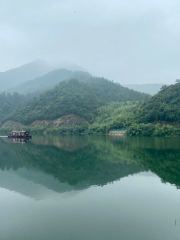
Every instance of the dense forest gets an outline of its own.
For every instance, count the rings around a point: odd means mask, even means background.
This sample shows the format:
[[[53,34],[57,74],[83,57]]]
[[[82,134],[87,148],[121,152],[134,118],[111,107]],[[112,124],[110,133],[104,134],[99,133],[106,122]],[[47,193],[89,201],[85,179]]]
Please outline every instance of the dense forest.
[[[154,96],[147,101],[142,104],[138,115],[137,116],[140,122],[148,123],[156,121],[163,121],[171,123],[174,122],[179,122],[180,124],[180,84],[178,81],[176,84],[168,86],[164,85],[159,93]]]
[[[12,93],[14,94],[6,93],[5,92],[0,94],[0,124],[4,118],[5,118],[14,111],[19,108],[23,106],[23,105],[37,95],[33,94],[21,95],[18,93]]]
[[[127,128],[127,134],[131,136],[180,136],[180,82],[177,81],[174,85],[166,86],[167,85],[162,86],[160,92],[152,97],[148,98],[146,101],[138,102],[120,103],[122,104],[114,103],[110,104],[106,106],[99,108],[99,115],[94,124],[91,125],[88,130],[88,133],[100,133],[107,134],[110,129],[114,129]]]
[[[180,136],[180,82],[178,81],[173,85],[168,86],[164,85],[158,93],[153,96],[131,90],[118,84],[103,78],[93,77],[88,73],[77,71],[73,71],[62,69],[58,69],[47,74],[39,78],[39,82],[34,80],[29,82],[31,86],[36,86],[33,90],[40,88],[44,84],[45,88],[50,88],[50,85],[56,84],[54,88],[46,91],[41,94],[37,91],[33,91],[26,95],[4,93],[0,94],[0,119],[1,125],[8,121],[18,122],[26,126],[27,129],[33,132],[63,133],[76,134],[86,133],[91,134],[106,134],[113,129],[126,129],[127,134],[131,136]],[[36,122],[36,124],[30,125],[37,120],[45,120],[52,121],[70,115],[76,116],[82,118],[81,124],[63,125],[55,125],[51,122],[46,125]],[[11,130],[11,122],[3,127],[7,131]],[[78,78],[71,78],[72,76]]]
[[[98,109],[103,106],[106,106],[112,102],[140,101],[147,99],[149,95],[141,93],[125,88],[120,85],[107,80],[102,78],[92,78],[81,81],[76,79],[72,79],[68,81],[64,81],[55,86],[55,88],[44,93],[30,101],[22,107],[18,109],[4,120],[11,120],[20,122],[24,124],[29,124],[37,120],[52,119],[50,120],[56,119],[62,116],[70,114],[74,114],[84,118],[90,123],[93,123],[98,116]],[[113,108],[113,105],[110,106]]]
[[[134,109],[134,120],[128,130],[128,134],[132,136],[180,136],[180,82],[178,81],[173,85],[167,86],[165,85],[162,87],[160,92],[141,104],[136,106]]]

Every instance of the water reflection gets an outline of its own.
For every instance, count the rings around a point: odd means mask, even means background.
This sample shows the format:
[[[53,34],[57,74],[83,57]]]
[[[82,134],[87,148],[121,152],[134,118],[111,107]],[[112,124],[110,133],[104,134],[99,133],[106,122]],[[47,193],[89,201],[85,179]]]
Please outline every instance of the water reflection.
[[[175,185],[178,189],[180,185],[180,140],[167,138],[137,138],[98,136],[95,137],[91,136],[36,136],[27,144],[10,144],[13,142],[8,139],[0,139],[1,150],[0,151],[0,166],[1,172],[0,177],[1,187],[11,190],[36,199],[41,199],[44,194],[36,194],[47,190],[60,193],[85,189],[93,185],[102,186],[128,176],[134,174],[146,171],[150,171],[158,175],[165,184],[167,182]]]
[[[86,136],[34,137],[28,144],[15,144],[9,139],[0,139],[0,197],[1,224],[0,228],[1,234],[1,239],[26,240],[36,239],[40,240],[73,239],[77,240],[92,239],[115,240],[123,239],[144,240],[161,239],[165,240],[174,239],[179,239],[180,230],[179,219],[180,213],[179,209],[180,193],[177,189],[180,185],[179,163],[180,157],[179,139],[109,137],[103,136]]]
[[[21,144],[25,143],[28,143],[29,141],[29,139],[25,138],[13,138],[11,139],[12,143],[23,143]]]

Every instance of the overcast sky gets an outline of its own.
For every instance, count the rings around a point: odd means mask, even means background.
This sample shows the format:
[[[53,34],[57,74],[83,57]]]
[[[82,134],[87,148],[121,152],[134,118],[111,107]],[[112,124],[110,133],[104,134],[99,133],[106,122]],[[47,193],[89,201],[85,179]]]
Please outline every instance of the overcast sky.
[[[74,63],[86,69],[94,75],[101,76],[121,82],[122,84],[133,83],[173,83],[180,76],[180,0],[0,0],[0,71],[4,71],[38,59],[44,59],[53,61],[58,63],[63,62],[67,62]]]

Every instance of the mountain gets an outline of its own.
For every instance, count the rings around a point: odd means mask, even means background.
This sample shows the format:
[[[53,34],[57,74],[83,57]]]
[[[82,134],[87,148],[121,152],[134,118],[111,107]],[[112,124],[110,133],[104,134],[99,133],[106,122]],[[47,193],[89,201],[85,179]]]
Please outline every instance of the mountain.
[[[54,87],[54,86],[62,81],[67,80],[73,78],[84,79],[92,76],[86,72],[80,71],[75,71],[64,69],[56,69],[40,77],[36,78],[32,80],[27,81],[13,88],[6,90],[11,93],[16,92],[23,94],[25,94],[35,92],[41,92],[41,93],[46,90],[48,90]]]
[[[132,84],[122,85],[128,88],[139,92],[146,93],[152,95],[153,95],[157,94],[160,90],[161,88],[164,84],[153,83],[151,84]]]
[[[147,101],[141,106],[140,115],[138,116],[139,120],[139,121],[148,123],[156,121],[163,121],[171,123],[174,122],[179,122],[180,124],[180,82],[176,83],[176,84],[168,86],[163,86],[161,91],[157,94],[155,95]]]
[[[54,120],[66,115],[73,114],[83,118],[89,122],[89,123],[93,123],[98,114],[98,108],[111,102],[115,102],[138,101],[146,99],[150,96],[149,95],[131,90],[120,85],[107,80],[103,78],[83,78],[83,76],[81,80],[73,79],[66,81],[62,81],[51,90],[47,91],[39,96],[30,101],[21,108],[17,110],[10,116],[5,120],[11,120],[19,122],[25,124],[29,124],[37,120]]]
[[[78,71],[87,72],[87,70],[82,67],[72,63],[64,62],[62,62],[58,64],[56,63],[52,64],[54,65],[56,69],[60,69],[60,68],[69,70],[74,71]]]
[[[28,80],[36,78],[34,77],[39,77],[53,70],[55,68],[52,66],[47,62],[43,60],[38,60],[24,65],[20,67],[9,70],[5,72],[0,72],[0,92],[6,91],[8,89],[16,86],[22,83],[27,81]]]

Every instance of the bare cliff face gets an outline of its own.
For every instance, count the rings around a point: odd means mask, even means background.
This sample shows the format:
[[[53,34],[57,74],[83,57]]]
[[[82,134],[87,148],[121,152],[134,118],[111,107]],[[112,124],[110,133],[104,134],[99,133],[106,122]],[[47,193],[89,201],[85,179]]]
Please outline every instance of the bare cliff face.
[[[38,120],[33,122],[30,126],[51,126],[56,127],[71,126],[75,125],[78,126],[84,124],[88,124],[86,125],[90,124],[83,118],[73,114],[69,114],[71,115],[66,115],[60,118],[53,120]]]
[[[23,125],[21,123],[12,121],[6,121],[1,127],[1,129],[7,128],[11,128],[15,130],[17,129],[15,128],[18,128],[22,126],[23,128]]]
[[[79,126],[83,124],[89,125],[89,123],[83,118],[73,114],[69,114],[71,115],[66,115],[60,118],[53,120],[39,120],[35,121],[31,124],[28,126],[44,126],[59,127],[68,126],[72,126],[74,125]],[[7,128],[7,127],[15,129],[21,127],[25,126],[18,122],[8,121],[7,120],[1,127],[1,129]]]

